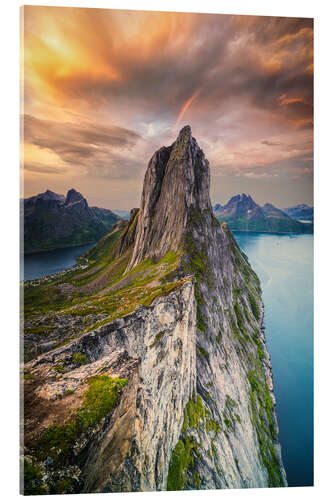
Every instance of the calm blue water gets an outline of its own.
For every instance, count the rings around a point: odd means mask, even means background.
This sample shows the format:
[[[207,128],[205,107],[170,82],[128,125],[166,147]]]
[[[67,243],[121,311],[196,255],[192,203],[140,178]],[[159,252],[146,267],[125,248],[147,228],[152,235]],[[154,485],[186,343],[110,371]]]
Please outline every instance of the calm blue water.
[[[247,255],[252,266],[261,280],[265,310],[265,319],[267,346],[271,355],[277,403],[277,414],[279,425],[283,459],[287,474],[289,486],[313,486],[313,235],[299,235],[295,236],[268,234],[234,232],[235,237],[240,247]]]
[[[66,269],[76,264],[76,258],[82,255],[87,250],[92,247],[95,243],[91,243],[85,245],[37,253],[24,256],[24,280],[30,280],[46,276],[47,275],[56,273]]]

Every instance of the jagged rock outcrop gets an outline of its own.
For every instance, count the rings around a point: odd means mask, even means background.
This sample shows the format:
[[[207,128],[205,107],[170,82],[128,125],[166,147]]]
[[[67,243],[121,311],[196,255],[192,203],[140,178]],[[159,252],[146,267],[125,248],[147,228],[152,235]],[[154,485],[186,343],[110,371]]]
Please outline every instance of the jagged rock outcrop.
[[[77,203],[82,202],[82,204],[86,207],[88,207],[88,205],[85,199],[82,195],[82,194],[78,192],[74,189],[73,188],[68,191],[66,196],[65,203],[66,206]]]
[[[177,251],[183,238],[191,208],[202,210],[211,210],[209,195],[210,175],[208,163],[197,143],[191,134],[190,127],[183,127],[175,143],[170,147],[161,149],[155,153],[149,163],[145,177],[135,243],[133,254],[127,269],[129,270],[145,258],[149,257],[159,259],[170,249]]]
[[[117,215],[113,214],[112,210],[102,209],[96,207],[90,208],[85,198],[78,192],[74,189],[70,189],[65,197],[49,190],[36,196],[30,198],[24,199],[23,211],[24,223],[24,253],[30,253],[78,245],[93,242],[98,240],[110,230],[120,219]]]
[[[286,485],[286,477],[281,458],[271,366],[262,327],[263,307],[259,280],[225,224],[220,225],[214,216],[209,196],[209,164],[188,127],[184,127],[173,145],[155,153],[148,165],[140,208],[133,211],[126,227],[120,225],[86,255],[87,270],[49,282],[38,292],[32,283],[26,290],[27,308],[34,301],[31,319],[52,333],[62,316],[69,315],[85,319],[87,313],[104,313],[101,325],[92,325],[77,339],[70,339],[64,331],[64,345],[26,363],[26,452],[29,467],[38,467],[41,472],[33,485],[51,492],[88,492],[265,487]],[[57,296],[57,310],[38,318],[37,307],[44,307],[42,292]],[[65,279],[72,288],[71,298],[58,296]],[[110,405],[91,406],[91,391],[98,403],[100,393]],[[112,402],[104,391],[109,387],[113,397]],[[72,413],[66,416],[63,409],[72,408]]]

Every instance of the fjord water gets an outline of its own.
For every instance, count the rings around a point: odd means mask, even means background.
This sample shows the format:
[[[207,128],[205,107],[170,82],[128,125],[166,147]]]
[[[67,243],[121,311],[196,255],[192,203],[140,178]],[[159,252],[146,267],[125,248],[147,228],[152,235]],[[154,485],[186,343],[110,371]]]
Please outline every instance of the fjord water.
[[[289,486],[313,486],[313,235],[299,235],[295,236],[257,233],[234,232],[234,235],[241,249],[246,253],[252,266],[258,275],[262,285],[265,310],[264,322],[266,329],[267,346],[271,356],[277,404],[277,415],[279,426],[283,460],[285,466]]]
[[[280,439],[284,464],[286,469],[289,486],[309,486],[313,484],[313,235],[299,235],[295,236],[260,233],[233,232],[240,247],[247,255],[252,266],[259,276],[262,285],[265,308],[264,322],[268,349],[271,355],[277,403],[277,414],[280,430]],[[38,253],[25,256],[24,263],[24,279],[29,280],[56,273],[70,267],[76,263],[76,258],[81,255],[94,244],[87,245]]]
[[[89,243],[89,244],[73,247],[25,255],[24,260],[24,280],[32,280],[62,271],[76,264],[76,259],[84,253],[96,243]]]

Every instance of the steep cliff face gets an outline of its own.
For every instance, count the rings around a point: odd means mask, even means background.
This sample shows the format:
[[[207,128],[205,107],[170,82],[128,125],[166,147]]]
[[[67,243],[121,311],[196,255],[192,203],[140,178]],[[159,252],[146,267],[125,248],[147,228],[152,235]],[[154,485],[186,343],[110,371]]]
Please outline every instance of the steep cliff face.
[[[185,127],[174,144],[155,153],[149,164],[145,179],[140,210],[133,211],[126,227],[119,226],[86,255],[87,268],[42,283],[28,285],[26,292],[31,329],[42,326],[44,336],[52,336],[55,326],[63,325],[63,345],[26,363],[25,442],[26,467],[31,473],[26,480],[26,491],[36,488],[45,492],[91,492],[286,486],[286,478],[281,458],[270,361],[262,328],[263,308],[259,281],[226,225],[221,226],[214,217],[209,197],[209,166],[189,127]],[[94,313],[96,318],[87,328],[77,326],[76,339],[71,336],[66,317],[75,318],[75,326]],[[57,307],[46,311],[43,298],[57,296]]]
[[[51,444],[47,440],[39,446],[39,456],[45,459],[51,458],[49,483],[58,481],[71,475],[70,463],[80,467],[78,482],[81,491],[135,491],[165,488],[171,449],[176,445],[180,433],[185,407],[196,387],[195,352],[195,322],[196,314],[193,282],[189,280],[167,298],[161,297],[152,306],[139,308],[133,313],[84,335],[70,344],[27,364],[25,369],[34,376],[34,405],[26,405],[26,442],[34,448],[34,443],[39,440],[40,425],[52,421],[55,432],[50,436],[49,425],[47,427]],[[84,382],[101,373],[114,379],[127,380],[116,413],[107,416],[104,422],[89,433],[75,436],[73,455],[59,461],[59,454],[52,449],[53,444],[61,449],[60,458],[64,447],[59,435],[67,429],[58,425],[64,419],[59,405],[74,407],[80,406],[86,386]],[[60,367],[64,375],[55,379],[55,367]],[[38,410],[38,399],[43,410]],[[30,396],[27,392],[27,402]]]
[[[202,150],[198,146],[196,140],[192,137],[190,127],[183,127],[175,143],[170,147],[161,149],[154,154],[150,162],[145,176],[136,236],[133,254],[127,269],[130,269],[147,257],[159,259],[169,250],[177,251],[183,239],[191,209],[206,210],[212,210],[209,195],[210,175],[208,162],[204,157]]]

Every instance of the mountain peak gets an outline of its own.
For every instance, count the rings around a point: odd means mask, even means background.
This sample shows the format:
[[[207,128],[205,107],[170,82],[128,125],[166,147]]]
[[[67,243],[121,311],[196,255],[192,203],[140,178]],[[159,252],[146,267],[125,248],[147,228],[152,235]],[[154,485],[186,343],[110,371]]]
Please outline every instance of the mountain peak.
[[[49,196],[55,196],[53,195],[59,196],[58,194],[48,189],[43,193],[42,194]]]
[[[223,216],[230,216],[237,215],[241,217],[246,217],[255,210],[256,212],[260,211],[260,207],[254,201],[251,196],[244,193],[241,195],[239,194],[232,197],[226,205],[219,210],[219,212],[223,212]]]
[[[299,204],[291,207],[285,208],[284,211],[286,213],[292,218],[302,220],[313,221],[314,214],[314,210],[313,206],[309,206],[308,204],[302,203],[304,204]]]
[[[183,136],[192,136],[192,131],[190,125],[187,125],[185,126],[180,130],[179,135],[178,137]]]
[[[63,202],[65,198],[63,197],[65,196],[56,193],[48,189],[46,191],[37,195],[37,198],[44,200],[52,200],[61,201]]]
[[[171,146],[163,147],[154,153],[148,165],[145,176],[137,227],[134,250],[131,260],[127,269],[131,268],[146,258],[160,258],[171,249],[176,251],[179,247],[183,238],[191,207],[201,211],[207,209],[212,210],[210,201],[209,192],[210,177],[209,164],[191,133],[191,127],[187,125],[181,129],[176,141]]]
[[[86,199],[82,196],[82,194],[77,191],[73,188],[67,192],[65,203],[67,205]]]
[[[242,192],[241,199],[244,200],[245,200],[253,202],[253,200],[251,196],[251,195],[243,193]]]

